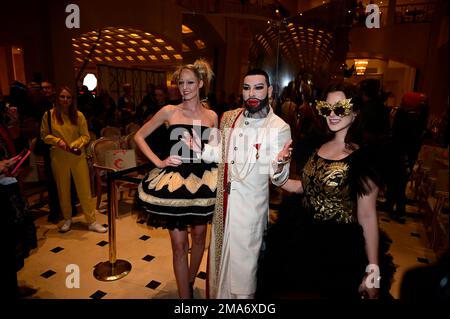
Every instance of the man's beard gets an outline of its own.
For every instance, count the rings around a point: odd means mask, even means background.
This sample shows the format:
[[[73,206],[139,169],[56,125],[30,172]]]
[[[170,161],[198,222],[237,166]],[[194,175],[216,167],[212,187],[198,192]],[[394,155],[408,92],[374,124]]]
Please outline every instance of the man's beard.
[[[250,113],[255,113],[260,111],[269,104],[269,99],[267,95],[265,98],[261,100],[256,98],[250,98],[245,101],[244,102],[245,109]],[[249,102],[253,104],[249,105]],[[258,103],[254,102],[257,101]]]

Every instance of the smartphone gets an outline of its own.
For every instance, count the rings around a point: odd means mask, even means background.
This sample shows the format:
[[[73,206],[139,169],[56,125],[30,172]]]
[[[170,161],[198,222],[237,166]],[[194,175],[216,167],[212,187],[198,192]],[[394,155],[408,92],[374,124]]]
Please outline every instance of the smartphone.
[[[8,176],[12,176],[16,174],[20,166],[23,164],[30,154],[31,153],[30,150],[26,149],[23,150],[23,151],[16,156],[10,159],[11,161],[12,159],[13,163],[8,170],[9,171],[5,174]]]

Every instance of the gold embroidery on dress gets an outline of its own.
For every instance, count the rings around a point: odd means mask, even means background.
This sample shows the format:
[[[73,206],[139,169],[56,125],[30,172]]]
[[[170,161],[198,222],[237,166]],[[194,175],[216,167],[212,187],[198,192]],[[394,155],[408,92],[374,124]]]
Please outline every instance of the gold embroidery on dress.
[[[312,208],[314,215],[314,219],[319,220],[334,220],[339,223],[350,223],[355,222],[355,202],[351,198],[349,182],[349,164],[344,160],[331,162],[319,157],[316,153],[309,160],[305,166],[303,172],[303,177],[305,188],[305,195],[303,199],[303,204],[307,207]]]
[[[173,206],[186,207],[195,205],[202,206],[210,206],[215,204],[216,198],[207,198],[185,199],[179,199],[161,198],[153,196],[144,192],[142,188],[142,184],[139,184],[138,189],[139,198],[143,201],[150,202],[155,205],[164,206]]]
[[[169,192],[173,192],[177,190],[184,185],[187,189],[187,190],[193,194],[197,192],[200,187],[204,185],[208,186],[213,193],[216,189],[217,183],[217,168],[214,167],[210,170],[206,170],[201,178],[191,173],[187,178],[183,178],[180,173],[176,172],[172,172],[166,173],[161,169],[155,169],[150,172],[149,176],[146,181],[147,182],[151,181],[148,185],[148,189],[154,189],[159,192],[164,186],[167,186]]]

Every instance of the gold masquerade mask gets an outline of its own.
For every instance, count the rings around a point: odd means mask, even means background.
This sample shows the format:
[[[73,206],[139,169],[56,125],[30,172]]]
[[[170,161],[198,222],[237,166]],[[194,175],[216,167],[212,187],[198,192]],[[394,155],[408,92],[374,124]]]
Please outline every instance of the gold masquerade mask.
[[[351,114],[353,105],[351,102],[351,98],[347,99],[341,100],[332,105],[325,101],[318,101],[316,105],[316,108],[321,116],[326,117],[330,115],[332,111],[339,117],[343,117]]]

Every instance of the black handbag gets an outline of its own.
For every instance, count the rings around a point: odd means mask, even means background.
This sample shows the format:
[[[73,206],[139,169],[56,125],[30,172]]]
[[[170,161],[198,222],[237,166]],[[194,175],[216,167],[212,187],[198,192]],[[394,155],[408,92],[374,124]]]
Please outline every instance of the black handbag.
[[[50,151],[50,149],[51,145],[47,144],[42,140],[40,135],[38,136],[33,149],[33,153],[37,156],[43,156]],[[51,120],[50,114],[50,110],[46,112],[46,114],[48,119],[48,123],[49,129],[50,134],[52,134]]]

